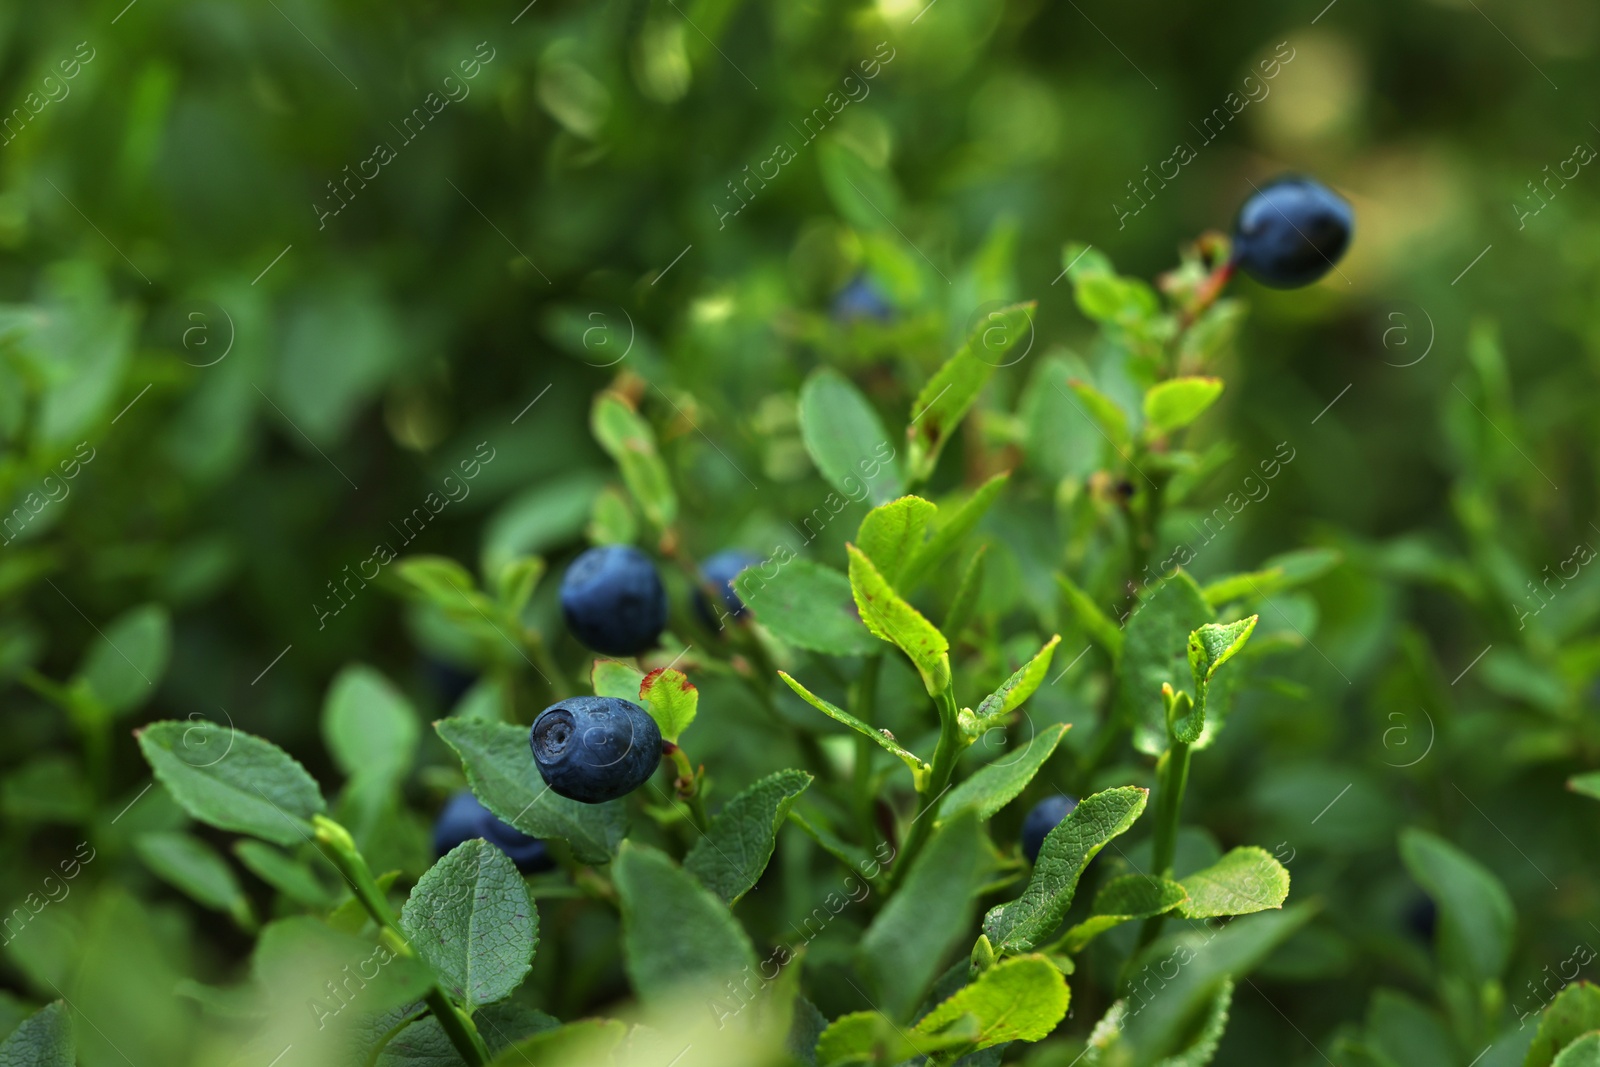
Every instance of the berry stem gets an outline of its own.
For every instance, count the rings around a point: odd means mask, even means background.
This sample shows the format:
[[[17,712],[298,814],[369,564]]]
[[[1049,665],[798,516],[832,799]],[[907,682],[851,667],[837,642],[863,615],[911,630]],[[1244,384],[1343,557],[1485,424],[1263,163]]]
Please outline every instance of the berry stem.
[[[708,828],[709,820],[704,804],[703,792],[700,787],[702,775],[698,774],[681,746],[671,742],[664,742],[662,755],[672,761],[677,776],[674,784],[679,799],[687,803],[692,823],[702,832]]]

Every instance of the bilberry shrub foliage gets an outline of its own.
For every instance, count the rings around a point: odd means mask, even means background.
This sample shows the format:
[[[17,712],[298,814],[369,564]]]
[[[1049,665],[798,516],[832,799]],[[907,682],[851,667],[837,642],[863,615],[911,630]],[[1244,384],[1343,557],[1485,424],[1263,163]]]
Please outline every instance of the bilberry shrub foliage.
[[[1223,1039],[1235,986],[1311,919],[1312,904],[1288,906],[1289,872],[1262,846],[1219,849],[1203,828],[1183,826],[1188,769],[1224,728],[1233,694],[1265,658],[1300,645],[1295,627],[1260,622],[1259,605],[1338,564],[1330,551],[1301,551],[1202,586],[1180,567],[1159,566],[1163,523],[1227,453],[1186,439],[1224,390],[1213,371],[1242,315],[1221,290],[1234,266],[1225,237],[1207,236],[1156,287],[1115,273],[1103,254],[1072,245],[1063,252],[1079,310],[1100,328],[1094,364],[1058,352],[1040,359],[1013,412],[989,389],[1013,344],[1033,332],[1031,303],[992,312],[946,362],[916,372],[899,450],[849,367],[819,367],[799,395],[804,447],[824,481],[866,510],[849,537],[819,537],[808,556],[750,556],[733,579],[689,551],[708,536],[680,516],[678,483],[627,373],[595,400],[591,428],[619,469],[621,489],[600,493],[588,533],[599,544],[628,544],[665,579],[668,619],[633,659],[587,659],[579,693],[570,642],[530,626],[542,560],[489,557],[484,585],[452,559],[415,556],[396,565],[400,585],[484,677],[425,742],[414,708],[378,671],[353,665],[336,678],[323,709],[323,739],[344,783],[334,797],[284,749],[223,722],[157,721],[139,729],[138,743],[164,793],[191,818],[237,838],[234,855],[276,895],[265,919],[214,846],[178,826],[140,836],[140,857],[156,876],[257,937],[247,976],[234,986],[182,985],[211,1025],[218,1063],[443,1064],[996,1064],[1038,1042],[1037,1063],[1204,1065]],[[1435,836],[1409,830],[1400,843],[1407,867],[1439,905],[1442,946],[1467,961],[1439,995],[1464,1033],[1485,1028],[1505,962],[1511,907],[1491,875]],[[606,761],[581,768],[584,788],[564,788],[530,748],[528,688],[548,691],[546,717],[597,705],[620,710],[630,729],[605,734]],[[1017,495],[1052,501],[1060,548],[1052,581],[1000,599],[987,561],[1004,548],[1000,501]],[[100,749],[108,723],[148,698],[121,664],[92,662],[68,686],[33,677]],[[485,816],[462,828],[456,801],[436,861],[405,790],[431,789],[436,812],[463,781],[490,816],[544,848],[524,874]],[[0,1062],[71,1064],[73,1029],[60,1003],[34,1014],[0,1044]],[[1589,986],[1554,1002],[1537,1032],[1550,1057],[1600,1024]],[[168,642],[165,616],[142,610],[116,624],[147,670],[160,676]],[[733,745],[759,748],[767,773],[726,781]],[[1056,690],[1083,704],[1074,738]],[[742,605],[707,627],[705,605]],[[590,752],[581,732],[555,739]]]

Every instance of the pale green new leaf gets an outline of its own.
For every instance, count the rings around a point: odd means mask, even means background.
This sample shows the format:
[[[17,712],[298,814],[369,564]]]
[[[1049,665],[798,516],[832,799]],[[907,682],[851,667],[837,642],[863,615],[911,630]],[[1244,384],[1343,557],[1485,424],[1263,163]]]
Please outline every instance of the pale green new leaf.
[[[590,805],[560,796],[546,787],[534,764],[529,747],[527,727],[505,723],[455,718],[435,722],[435,729],[461,760],[474,795],[495,815],[525,833],[542,839],[559,838],[568,841],[581,863],[605,863],[611,860],[627,830],[626,806],[622,800]]]
[[[1189,898],[1178,909],[1185,918],[1198,919],[1250,914],[1269,909],[1281,908],[1289,892],[1290,873],[1271,855],[1259,847],[1244,846],[1233,849],[1211,866],[1186,876],[1181,883]]]
[[[1488,869],[1450,843],[1420,829],[1408,828],[1400,833],[1400,856],[1409,872],[1436,903],[1439,915],[1437,938],[1443,963],[1476,984],[1500,979],[1512,949],[1515,920],[1513,904],[1502,884]]]
[[[1043,682],[1048,672],[1054,651],[1060,640],[1059,635],[1054,635],[1030,661],[1011,675],[1001,687],[984,699],[976,709],[975,717],[981,729],[988,729],[986,724],[1000,719],[1018,707],[1034,693]]]
[[[645,677],[643,673],[631,665],[614,660],[597,659],[591,669],[591,683],[596,695],[637,701],[641,686]]]
[[[1565,985],[1540,1015],[1536,1033],[1523,1061],[1522,1067],[1550,1067],[1559,1052],[1585,1033],[1600,1030],[1600,988],[1585,981],[1577,981]],[[1561,972],[1559,964],[1554,970]]]
[[[1011,1041],[1038,1041],[1048,1036],[1066,1015],[1070,995],[1063,974],[1043,955],[1026,955],[998,962],[932,1010],[917,1023],[914,1034],[938,1034],[966,1020],[977,1020],[977,1034],[967,1044],[941,1054],[937,1062],[947,1063],[978,1050]]]
[[[1067,724],[1055,724],[1045,728],[1029,739],[1022,752],[1010,754],[983,767],[946,793],[940,807],[939,820],[943,822],[966,810],[976,811],[980,820],[987,820],[1018,796],[1054,752],[1068,728]]]
[[[1026,302],[992,312],[979,324],[961,347],[924,386],[913,403],[907,432],[910,439],[909,467],[917,479],[924,480],[933,472],[940,452],[997,368],[1006,363],[1008,352],[1018,343],[1032,335],[1032,317],[1036,303]]]
[[[931,767],[914,754],[900,745],[885,731],[873,727],[833,704],[813,694],[785,672],[779,671],[779,675],[797,695],[825,714],[873,740],[882,747],[902,760],[911,770],[917,783],[931,771]]]
[[[938,695],[950,684],[948,641],[938,629],[895,592],[864,554],[855,546],[846,544],[849,555],[849,578],[853,595],[862,620],[872,634],[901,648],[917,669],[929,694]]]
[[[857,542],[863,552],[891,585],[896,584],[905,568],[921,549],[928,527],[937,512],[936,505],[917,496],[905,496],[873,509],[863,520],[858,529]]]
[[[698,704],[698,690],[682,672],[669,667],[656,669],[644,677],[634,698],[643,706],[656,722],[665,741],[676,744],[683,731],[695,720]]]
[[[159,877],[203,906],[230,915],[243,926],[250,927],[254,922],[251,906],[233,870],[211,845],[186,833],[161,831],[141,834],[134,839],[134,849],[146,866]]]
[[[777,772],[762,779],[738,794],[713,818],[707,831],[699,836],[684,858],[683,867],[731,906],[757,883],[772,856],[778,831],[796,800],[813,781],[813,776],[803,771],[790,769]]]
[[[1124,639],[1123,631],[1100,608],[1091,597],[1064,574],[1056,573],[1056,579],[1074,616],[1090,638],[1114,657],[1120,656]]]
[[[1009,482],[1010,475],[1008,471],[989,478],[958,505],[947,504],[939,509],[931,524],[931,534],[907,566],[898,580],[898,588],[912,589],[950,555],[964,538],[980,521]]]
[[[1595,771],[1573,776],[1567,780],[1567,788],[1578,793],[1600,801],[1600,771]]]
[[[1131,616],[1124,631],[1117,700],[1119,713],[1133,724],[1133,739],[1136,749],[1155,756],[1165,751],[1170,739],[1161,695],[1163,683],[1185,691],[1193,685],[1186,658],[1190,633],[1214,620],[1214,613],[1189,575],[1181,570],[1153,587]]]
[[[1144,396],[1143,409],[1147,429],[1153,437],[1168,434],[1191,423],[1217,399],[1223,390],[1223,380],[1213,377],[1182,377],[1163,381],[1150,388]]]
[[[171,651],[171,623],[166,609],[153,603],[131,609],[107,625],[104,634],[91,644],[79,669],[78,680],[84,681],[102,704],[115,715],[131,712],[152,698],[166,670]]]
[[[380,782],[386,787],[397,787],[409,771],[422,732],[415,710],[396,687],[382,673],[363,665],[352,665],[341,670],[330,687],[322,712],[322,733],[330,754],[345,776]]]
[[[1259,616],[1253,616],[1228,624],[1207,624],[1190,633],[1187,650],[1194,690],[1192,711],[1173,723],[1172,731],[1177,740],[1191,745],[1199,740],[1205,729],[1210,682],[1216,671],[1243,648],[1257,624]]]
[[[1070,954],[1078,951],[1097,935],[1121,923],[1165,913],[1182,904],[1188,898],[1184,886],[1170,880],[1142,874],[1129,874],[1110,880],[1096,893],[1090,917],[1072,927],[1062,939],[1060,950]]]
[[[1059,925],[1070,907],[1081,872],[1105,844],[1131,827],[1147,805],[1148,790],[1137,787],[1119,787],[1090,795],[1045,837],[1029,883],[1019,899],[992,908],[984,919],[984,931],[998,950],[1015,953],[1033,948]]]
[[[826,481],[849,499],[859,499],[863,486],[877,505],[902,495],[905,485],[894,459],[894,446],[875,409],[850,381],[831,368],[819,368],[804,382],[799,399],[799,415],[802,437],[807,451]]]
[[[26,1019],[0,1043],[0,1067],[73,1067],[76,1061],[76,1053],[70,1016],[64,1001],[57,1001],[47,1005]]]
[[[528,972],[538,939],[538,914],[523,878],[510,858],[501,849],[479,838],[460,844],[425,872],[408,897],[400,916],[401,928],[420,957],[433,969],[444,989],[457,1003],[478,1006],[502,1000],[514,991]]]
[[[285,846],[299,845],[311,838],[310,818],[325,811],[325,803],[317,784],[298,762],[269,741],[208,721],[168,721],[152,723],[136,733],[140,747],[156,776],[185,811],[198,820],[219,828],[249,834]]]
[[[882,1063],[895,1064],[932,1054],[943,1049],[969,1044],[977,1037],[977,1026],[969,1020],[945,1033],[934,1035],[909,1033],[878,1011],[862,1011],[844,1015],[835,1020],[819,1035],[815,1048],[816,1067],[862,1067]]]
[[[948,962],[948,957],[960,942],[970,938],[967,927],[971,917],[972,899],[984,882],[982,831],[976,815],[969,812],[952,819],[936,831],[900,885],[861,938],[856,956],[857,970],[883,1010],[896,1020],[908,1018]]]
[[[792,557],[769,576],[764,573],[767,563],[743,570],[732,583],[743,602],[754,611],[759,621],[777,638],[797,647],[836,656],[860,656],[878,651],[881,647],[857,614],[848,577],[831,567]]]
[[[1567,1046],[1554,1060],[1552,1067],[1600,1067],[1600,1032],[1591,1032],[1579,1038]]]
[[[658,850],[629,843],[624,845],[614,866],[614,881],[622,904],[624,963],[634,990],[648,1004],[670,1001],[674,995],[692,992],[684,987],[693,984],[720,991],[724,982],[737,976],[744,967],[755,968],[756,954],[747,935],[723,902]]]
[[[592,433],[603,449],[618,465],[626,485],[645,516],[658,529],[663,529],[674,521],[677,515],[677,500],[668,471],[658,452],[654,431],[623,397],[613,392],[601,392],[596,398],[591,411],[590,425]]]

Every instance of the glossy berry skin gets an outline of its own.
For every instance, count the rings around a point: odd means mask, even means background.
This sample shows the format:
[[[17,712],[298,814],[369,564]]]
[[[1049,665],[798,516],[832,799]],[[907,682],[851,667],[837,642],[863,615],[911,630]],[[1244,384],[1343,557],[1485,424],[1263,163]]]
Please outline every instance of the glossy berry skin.
[[[1263,285],[1279,289],[1298,288],[1318,280],[1334,267],[1349,245],[1353,229],[1353,213],[1350,204],[1320,182],[1304,177],[1285,177],[1268,184],[1245,202],[1236,220],[1233,237],[1234,262]]]
[[[738,619],[745,616],[747,608],[730,583],[743,570],[762,562],[755,554],[737,549],[729,549],[717,553],[707,558],[702,565],[700,574],[703,580],[717,589],[720,596],[720,607],[712,604],[701,589],[696,591],[695,601],[696,609],[702,621],[712,630],[721,630],[729,618]]]
[[[1030,863],[1036,862],[1046,836],[1077,807],[1077,800],[1065,795],[1057,794],[1045,798],[1037,803],[1026,816],[1021,831],[1021,849]]]
[[[542,841],[522,833],[501,820],[481,804],[470,790],[464,789],[454,794],[442,810],[434,827],[433,840],[435,856],[442,857],[464,842],[480,838],[496,846],[509,857],[520,871],[526,874],[553,870],[556,866]]]
[[[610,656],[634,656],[655,646],[667,622],[667,597],[654,563],[642,552],[629,545],[603,545],[586,550],[567,569],[562,579],[560,598],[565,619],[572,635],[587,648]]]
[[[832,306],[832,314],[835,320],[844,323],[863,321],[888,322],[893,318],[894,312],[891,306],[865,275],[857,277],[835,295]]]
[[[645,710],[631,701],[612,697],[578,696],[547,707],[535,720],[530,731],[530,745],[539,773],[550,788],[559,795],[585,803],[601,803],[624,796],[646,782],[661,763],[663,743],[658,726]]]

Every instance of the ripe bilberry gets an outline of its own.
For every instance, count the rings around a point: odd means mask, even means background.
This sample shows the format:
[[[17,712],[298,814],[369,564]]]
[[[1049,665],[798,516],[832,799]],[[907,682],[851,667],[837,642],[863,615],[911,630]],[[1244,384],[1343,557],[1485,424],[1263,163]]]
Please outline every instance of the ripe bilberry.
[[[549,787],[559,795],[586,803],[600,803],[624,796],[643,784],[659,766],[664,745],[657,724],[641,706],[616,697],[578,696],[556,703],[539,714],[530,729],[530,745],[539,773]]]

